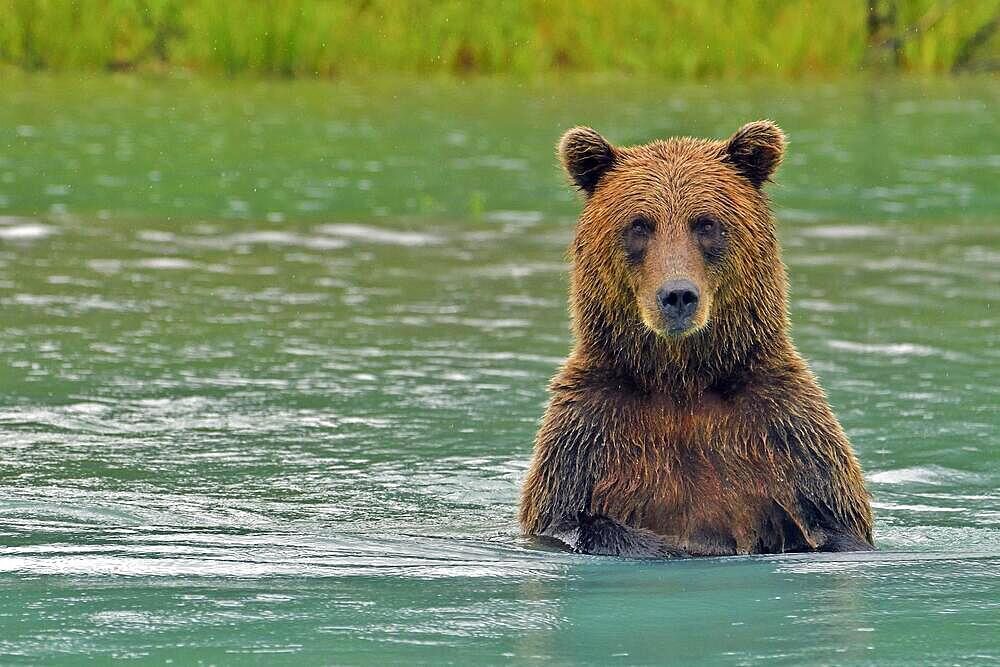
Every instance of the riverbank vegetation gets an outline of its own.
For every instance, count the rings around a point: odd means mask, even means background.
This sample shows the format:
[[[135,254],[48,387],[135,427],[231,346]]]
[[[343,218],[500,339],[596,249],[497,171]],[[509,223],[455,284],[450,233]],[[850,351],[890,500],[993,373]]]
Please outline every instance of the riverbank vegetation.
[[[0,63],[30,70],[188,70],[217,74],[304,77],[362,76],[380,72],[423,74],[443,73],[527,76],[554,71],[617,71],[679,79],[731,78],[760,74],[786,77],[845,74],[873,68],[922,74],[1000,67],[1000,3],[996,0],[881,0],[832,3],[821,0],[685,0],[608,2],[600,0],[511,0],[503,3],[415,0],[249,0],[0,0]]]

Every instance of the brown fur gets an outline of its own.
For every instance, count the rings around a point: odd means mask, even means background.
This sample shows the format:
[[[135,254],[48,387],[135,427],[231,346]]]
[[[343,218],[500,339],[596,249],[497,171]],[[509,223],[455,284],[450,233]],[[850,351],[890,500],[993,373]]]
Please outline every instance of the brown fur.
[[[787,282],[766,194],[761,190],[783,157],[784,136],[774,123],[763,121],[744,126],[726,142],[678,138],[627,148],[613,147],[589,127],[569,130],[560,143],[559,154],[568,175],[587,196],[572,248],[571,314],[575,342],[571,354],[550,385],[552,397],[536,440],[533,461],[524,487],[519,520],[527,534],[554,536],[580,551],[642,556],[735,554],[872,548],[872,517],[859,465],[820,387],[788,337]],[[701,295],[690,329],[676,335],[667,330],[655,296],[661,285],[678,277],[692,281]],[[702,232],[701,220],[718,221],[710,237]],[[642,246],[642,257],[631,259],[624,247]],[[635,232],[636,219],[655,230]]]

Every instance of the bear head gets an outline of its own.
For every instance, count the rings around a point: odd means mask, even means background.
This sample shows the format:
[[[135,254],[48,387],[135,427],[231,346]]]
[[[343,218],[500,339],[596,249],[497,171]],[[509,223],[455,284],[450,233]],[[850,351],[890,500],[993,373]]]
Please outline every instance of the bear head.
[[[748,355],[779,343],[787,330],[786,282],[768,199],[763,189],[784,157],[785,136],[773,122],[759,121],[745,125],[725,141],[677,138],[631,147],[615,147],[591,128],[578,127],[565,132],[557,151],[568,176],[586,198],[571,252],[573,261],[571,303],[577,343],[587,351],[603,355],[608,366],[621,365],[646,380],[672,372],[718,375],[749,362]]]

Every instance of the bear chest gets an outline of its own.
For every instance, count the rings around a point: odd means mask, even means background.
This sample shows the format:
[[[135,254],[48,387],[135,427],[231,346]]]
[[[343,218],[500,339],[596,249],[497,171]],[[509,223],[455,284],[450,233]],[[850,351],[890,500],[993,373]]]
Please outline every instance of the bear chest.
[[[730,554],[782,550],[784,525],[782,508],[793,495],[785,465],[768,454],[766,431],[747,418],[719,404],[709,404],[700,409],[680,411],[657,406],[633,414],[628,425],[621,422],[610,424],[596,457],[591,502],[592,510],[634,526],[646,528],[708,553]]]

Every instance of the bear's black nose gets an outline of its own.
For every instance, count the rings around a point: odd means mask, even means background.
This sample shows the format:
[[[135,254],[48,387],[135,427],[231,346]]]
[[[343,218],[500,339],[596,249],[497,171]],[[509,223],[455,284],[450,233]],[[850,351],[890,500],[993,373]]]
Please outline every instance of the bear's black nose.
[[[699,299],[699,290],[694,283],[686,279],[675,279],[665,282],[657,292],[657,302],[670,329],[684,329],[690,325],[690,320],[697,310]]]

